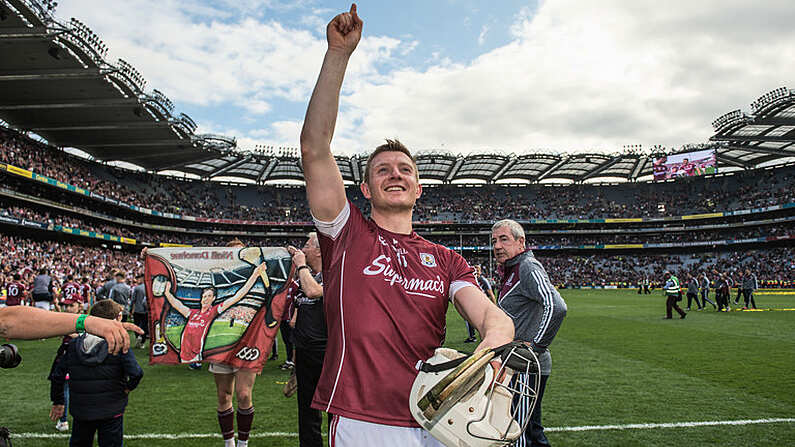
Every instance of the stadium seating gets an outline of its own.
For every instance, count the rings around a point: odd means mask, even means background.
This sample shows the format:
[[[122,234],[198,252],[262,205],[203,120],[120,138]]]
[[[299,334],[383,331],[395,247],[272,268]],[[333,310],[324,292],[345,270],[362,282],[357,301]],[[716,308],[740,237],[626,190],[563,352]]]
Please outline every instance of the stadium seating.
[[[544,185],[427,185],[415,209],[415,228],[420,235],[460,251],[472,262],[492,267],[488,254],[491,222],[508,217],[525,223],[528,243],[547,264],[554,281],[562,286],[630,286],[646,275],[656,280],[666,268],[683,273],[717,270],[728,271],[751,265],[762,280],[777,286],[792,280],[792,242],[795,238],[795,166],[788,166],[659,183]],[[0,217],[4,245],[12,250],[2,266],[5,279],[15,271],[27,271],[44,265],[52,268],[58,278],[70,273],[89,274],[96,283],[104,279],[104,265],[120,265],[131,274],[142,269],[136,253],[143,247],[165,244],[214,245],[237,236],[248,245],[301,245],[304,234],[312,228],[302,187],[229,184],[167,177],[113,167],[71,155],[6,128],[0,128],[0,179]],[[367,204],[356,186],[347,188],[350,199],[368,213]],[[43,260],[33,256],[36,252],[48,253]],[[76,253],[86,253],[91,259],[80,259]]]

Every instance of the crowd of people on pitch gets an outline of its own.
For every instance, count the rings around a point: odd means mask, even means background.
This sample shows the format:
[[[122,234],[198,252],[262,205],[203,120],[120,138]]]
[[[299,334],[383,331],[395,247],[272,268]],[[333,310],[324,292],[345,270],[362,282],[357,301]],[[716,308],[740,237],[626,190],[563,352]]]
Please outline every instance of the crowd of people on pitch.
[[[72,244],[58,241],[38,240],[3,234],[0,238],[0,242],[4,248],[3,260],[0,270],[0,283],[7,296],[7,285],[15,281],[15,276],[19,276],[19,280],[25,287],[27,291],[32,290],[35,277],[39,275],[41,270],[45,270],[52,281],[47,288],[57,296],[59,291],[68,281],[68,276],[73,274],[73,278],[89,285],[91,290],[96,291],[108,278],[107,266],[114,266],[125,274],[126,281],[132,282],[138,274],[143,273],[143,264],[138,257],[130,253],[99,247]],[[32,298],[27,294],[27,298]]]
[[[490,221],[497,217],[508,217],[516,219],[586,219],[603,218],[658,217],[770,206],[795,201],[795,176],[791,167],[777,170],[758,170],[713,179],[696,178],[670,183],[646,183],[611,185],[486,185],[462,187],[458,185],[428,185],[423,192],[423,200],[415,206],[414,221],[450,221],[465,222]],[[129,204],[165,212],[201,217],[282,222],[308,222],[312,220],[306,208],[303,189],[266,186],[223,185],[213,182],[183,180],[117,168],[92,162],[49,147],[8,129],[0,128],[0,160]],[[366,212],[369,206],[356,187],[348,188],[348,196]]]

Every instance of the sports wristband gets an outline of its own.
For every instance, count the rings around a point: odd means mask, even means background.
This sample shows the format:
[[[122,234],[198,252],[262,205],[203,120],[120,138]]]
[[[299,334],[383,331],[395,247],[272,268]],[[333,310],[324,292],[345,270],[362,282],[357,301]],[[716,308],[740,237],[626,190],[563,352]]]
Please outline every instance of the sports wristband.
[[[309,266],[305,264],[305,265],[300,266],[296,268],[296,274],[302,270],[303,269],[307,269],[311,268]]]
[[[77,333],[84,333],[85,331],[85,321],[87,317],[87,314],[83,314],[78,317],[75,327]]]

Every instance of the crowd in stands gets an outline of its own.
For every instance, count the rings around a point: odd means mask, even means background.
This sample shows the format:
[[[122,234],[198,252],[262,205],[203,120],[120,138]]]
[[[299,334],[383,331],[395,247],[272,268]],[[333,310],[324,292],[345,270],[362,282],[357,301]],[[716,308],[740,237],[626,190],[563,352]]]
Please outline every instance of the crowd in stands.
[[[664,183],[636,183],[597,186],[584,184],[559,186],[541,185],[490,185],[462,187],[458,185],[427,186],[415,209],[414,221],[430,221],[483,222],[500,218],[529,219],[572,219],[658,217],[760,207],[795,202],[795,168],[786,168],[777,170],[755,170],[724,177],[708,178],[690,178]],[[221,185],[215,182],[180,180],[147,173],[120,169],[79,158],[30,139],[13,131],[0,128],[0,160],[126,203],[160,211],[199,217],[288,222],[310,222],[303,189],[260,185]],[[348,188],[349,197],[366,212],[366,202],[356,186]]]
[[[736,240],[767,237],[778,237],[788,235],[795,235],[795,222],[785,222],[777,224],[746,227],[734,227],[712,230],[697,230],[654,232],[644,232],[628,230],[619,232],[601,233],[555,233],[547,232],[539,234],[531,231],[526,231],[526,240],[529,245],[536,246],[562,245],[569,246],[611,244],[671,243],[678,243],[704,241]],[[481,235],[429,237],[436,242],[449,246],[477,246],[481,247],[489,245],[490,234],[479,234]]]
[[[0,241],[4,249],[0,271],[0,282],[4,285],[10,282],[15,273],[19,273],[23,279],[23,283],[30,283],[35,275],[40,269],[45,268],[58,284],[64,284],[66,276],[72,274],[77,278],[89,278],[90,284],[96,288],[105,280],[111,268],[118,268],[125,272],[130,279],[134,278],[135,274],[143,271],[143,263],[136,254],[92,246],[74,244],[58,241],[42,241],[23,237],[1,234]]]
[[[671,183],[645,183],[595,186],[591,185],[543,186],[538,185],[516,186],[487,185],[479,187],[462,187],[450,186],[426,188],[415,209],[414,220],[451,220],[459,222],[487,221],[501,218],[526,219],[586,219],[644,217],[650,218],[753,208],[795,202],[795,176],[792,171],[776,172],[770,170],[745,173],[711,179],[691,178]]]
[[[138,243],[146,243],[155,244],[162,243],[183,244],[195,246],[212,246],[218,244],[219,235],[205,235],[181,231],[160,231],[143,229],[136,225],[119,225],[107,222],[101,219],[89,217],[77,217],[55,209],[46,210],[41,207],[34,208],[14,203],[6,199],[0,198],[0,216],[13,217],[39,223],[45,224],[50,228],[54,226],[60,226],[133,239]],[[259,245],[265,238],[239,236],[253,245]],[[294,245],[303,243],[300,238],[286,242]]]
[[[633,286],[646,277],[652,282],[659,282],[665,270],[669,270],[682,277],[688,274],[698,275],[706,272],[709,276],[715,271],[734,275],[742,269],[749,268],[763,284],[774,286],[781,283],[790,284],[795,280],[795,261],[790,248],[778,248],[767,250],[732,251],[691,255],[590,255],[586,256],[552,255],[537,250],[536,255],[544,265],[553,282],[560,287],[609,285],[614,284]],[[105,281],[111,268],[120,268],[131,280],[143,270],[143,262],[137,252],[123,251],[93,246],[74,244],[62,241],[43,241],[8,235],[0,235],[0,241],[5,249],[0,269],[0,289],[12,280],[14,273],[21,273],[24,283],[29,283],[39,269],[46,268],[58,284],[64,284],[66,276],[71,274],[78,278],[88,278],[91,285],[96,289]],[[476,256],[469,253],[463,253],[470,263],[484,265],[484,271],[494,279],[498,274],[489,263],[488,254]]]
[[[770,287],[795,286],[795,261],[790,248],[777,248],[768,250],[731,251],[690,255],[608,255],[604,254],[583,256],[551,254],[536,250],[535,254],[545,267],[553,283],[558,287],[601,286],[612,285],[633,287],[646,278],[652,283],[660,284],[666,269],[677,275],[681,279],[689,275],[700,275],[706,272],[711,279],[715,277],[714,272],[727,273],[736,278],[741,270],[748,268],[756,275],[762,285]],[[484,265],[484,271],[488,272],[489,259],[487,254],[465,255],[470,263]],[[496,280],[500,275],[494,268],[489,275]]]
[[[95,290],[107,279],[111,269],[119,269],[124,272],[130,283],[144,268],[143,261],[137,251],[122,251],[94,245],[86,245],[62,241],[40,240],[19,236],[0,234],[0,244],[5,248],[0,263],[0,289],[12,280],[14,274],[19,273],[23,279],[23,283],[30,283],[40,269],[46,268],[57,284],[64,284],[68,274],[80,279],[87,278]],[[277,243],[251,240],[240,238],[246,246],[274,246],[284,244],[300,246],[305,239],[281,240]],[[217,237],[213,240],[206,240],[204,246],[223,246],[231,237],[224,239]]]
[[[674,182],[595,185],[435,185],[425,187],[414,213],[414,221],[430,221],[490,223],[497,219],[579,219],[645,217],[661,217],[762,207],[795,202],[795,166],[771,170],[754,170],[721,177],[680,179]],[[80,158],[43,144],[8,129],[0,128],[0,160],[132,205],[171,213],[208,218],[255,220],[283,223],[310,223],[303,187],[223,184],[174,178],[117,168]],[[619,282],[635,283],[639,275],[660,276],[665,268],[684,273],[714,268],[732,270],[749,265],[761,279],[792,278],[792,250],[787,248],[743,253],[730,252],[698,258],[682,256],[549,256],[540,251],[553,279],[560,284]],[[91,275],[94,282],[103,280],[107,266],[119,267],[133,275],[143,267],[135,254],[95,247],[84,247],[64,242],[44,242],[2,235],[5,250],[0,281],[12,271],[27,271],[44,266],[51,268],[56,279],[70,273]],[[214,247],[233,236],[207,235],[188,232],[149,230],[138,225],[124,224],[4,198],[0,202],[0,214],[153,243],[172,243]],[[794,224],[788,222],[769,225],[713,230],[657,232],[585,233],[528,232],[528,245],[577,245],[676,242],[765,237],[793,234]],[[107,205],[92,207],[92,199],[67,193],[41,184],[31,187],[30,181],[0,173],[7,188],[92,210],[103,209],[109,219],[120,209]],[[488,235],[447,238],[426,237],[449,246],[466,245],[488,246]],[[245,245],[301,245],[302,239],[291,240],[241,236]],[[349,198],[368,214],[368,205],[355,185],[347,189]],[[179,227],[184,225],[174,220],[160,223]],[[119,215],[129,220],[131,214]]]
[[[592,233],[527,233],[527,240],[530,245],[558,245],[573,246],[584,245],[642,243],[672,243],[756,238],[789,235],[795,235],[795,222],[786,222],[778,224],[749,227],[738,227],[715,230],[700,230],[653,232],[635,232],[627,231],[596,234]],[[139,242],[155,243],[174,243],[198,246],[213,245],[217,237],[182,231],[164,231],[148,230],[138,225],[119,225],[97,218],[78,215],[40,206],[27,206],[23,203],[0,198],[0,216],[8,216],[43,223],[48,225],[56,225],[133,239]],[[450,246],[458,246],[462,241],[464,246],[477,246],[488,245],[488,235],[443,238],[428,236],[435,241]],[[263,238],[251,239],[256,243]]]

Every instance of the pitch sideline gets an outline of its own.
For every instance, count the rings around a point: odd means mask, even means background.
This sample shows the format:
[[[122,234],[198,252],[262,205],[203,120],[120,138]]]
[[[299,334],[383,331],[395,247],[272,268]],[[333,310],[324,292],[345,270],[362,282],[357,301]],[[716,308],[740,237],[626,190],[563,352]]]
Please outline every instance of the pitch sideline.
[[[684,428],[710,426],[788,423],[795,423],[795,418],[765,418],[767,419],[720,421],[702,421],[667,423],[654,423],[611,425],[594,425],[563,427],[546,427],[545,432],[572,432],[606,430],[625,430],[671,428]],[[168,434],[145,433],[141,434],[126,434],[124,439],[162,439],[171,440],[205,438],[221,438],[220,433],[188,433]],[[12,434],[12,439],[52,439],[67,438],[71,435],[67,433],[22,433]],[[298,433],[288,432],[265,432],[263,433],[252,433],[250,438],[298,437]]]

